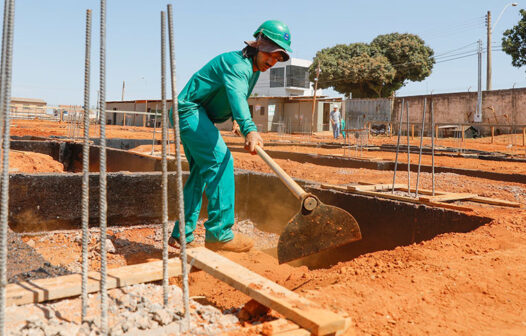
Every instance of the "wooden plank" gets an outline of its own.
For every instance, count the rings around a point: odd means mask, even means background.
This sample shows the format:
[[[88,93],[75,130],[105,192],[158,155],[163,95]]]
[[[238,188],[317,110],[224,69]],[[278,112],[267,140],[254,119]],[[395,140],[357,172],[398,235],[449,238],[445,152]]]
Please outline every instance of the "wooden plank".
[[[471,207],[463,206],[452,204],[440,202],[428,201],[421,201],[421,203],[426,205],[440,207],[453,210],[462,211],[473,211],[473,209]]]
[[[321,187],[325,189],[333,189],[346,192],[350,192],[356,194],[364,195],[368,196],[385,198],[408,202],[413,203],[420,203],[417,199],[405,196],[396,195],[388,193],[383,193],[371,191],[354,190],[353,186],[343,186],[328,184],[322,184]]]
[[[348,187],[349,190],[372,191],[388,191],[392,190],[392,184],[374,184],[370,185],[349,186]],[[395,190],[400,187],[403,185],[399,184],[395,184]]]
[[[469,207],[451,204],[441,202],[427,201],[405,196],[396,195],[388,193],[384,193],[371,191],[349,190],[345,190],[346,187],[334,185],[326,184],[322,184],[322,188],[329,189],[334,189],[369,196],[383,198],[391,199],[401,201],[412,203],[420,204],[424,204],[429,206],[440,207],[454,210],[465,211],[473,211],[473,209]],[[398,188],[403,190],[404,188]],[[407,190],[407,187],[404,189]]]
[[[348,192],[347,186],[343,186],[331,184],[321,184],[321,188],[324,189],[333,189],[346,192],[347,190]]]
[[[76,296],[81,294],[81,274],[74,274],[70,275],[62,276],[52,278],[33,280],[12,284],[8,284],[6,288],[7,300],[7,305],[19,305],[46,301]],[[162,280],[162,260],[152,262],[132,265],[107,270],[106,284],[108,289],[122,287],[140,283]],[[89,293],[98,292],[100,288],[100,273],[96,272],[89,272],[87,288]],[[168,266],[168,275],[172,277],[181,275],[181,267],[179,258],[169,259]]]
[[[521,204],[517,202],[513,202],[505,200],[492,198],[485,197],[479,196],[477,194],[477,196],[469,198],[468,200],[481,203],[504,206],[515,207],[520,208]]]
[[[420,196],[419,199],[424,201],[443,202],[447,201],[464,200],[472,198],[477,196],[476,194],[464,193],[448,193],[448,194],[432,196]]]
[[[427,195],[431,195],[433,194],[432,190],[428,189],[419,188],[419,194]],[[435,190],[435,195],[444,195],[449,193],[443,191],[439,191]],[[408,190],[407,186],[402,186],[398,188],[396,188],[396,190],[405,191],[407,192]],[[416,192],[416,189],[413,187],[410,188],[411,192]]]
[[[376,197],[384,198],[402,201],[413,203],[419,203],[418,199],[406,196],[404,196],[388,193],[384,193],[372,191],[359,190],[355,190],[349,189],[350,192],[358,194]]]
[[[262,304],[274,310],[316,335],[325,335],[337,332],[345,327],[346,323],[346,319],[341,316],[323,308],[317,304],[235,263],[222,256],[203,247],[199,247],[188,250],[188,255],[193,265],[235,288]]]

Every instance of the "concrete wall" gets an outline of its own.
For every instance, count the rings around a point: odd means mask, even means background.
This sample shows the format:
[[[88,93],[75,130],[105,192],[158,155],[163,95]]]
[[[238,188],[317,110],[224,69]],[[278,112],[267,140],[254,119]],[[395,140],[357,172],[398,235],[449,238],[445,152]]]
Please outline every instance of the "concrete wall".
[[[400,97],[395,98],[391,120],[396,123],[399,119],[401,105],[402,99],[409,104],[409,110],[410,122],[417,123],[421,123],[424,100],[427,99],[426,116],[426,124],[430,124],[430,109],[431,103],[433,103],[435,123],[449,124],[470,123],[474,123],[474,115],[476,110],[477,100],[477,92],[460,92],[454,93]],[[526,88],[515,88],[517,89],[495,90],[482,92],[482,124],[526,125]],[[510,128],[504,127],[497,127],[498,131],[509,133]],[[480,130],[487,134],[489,131],[489,127],[484,127]],[[403,118],[405,123],[405,108]],[[419,125],[414,129],[420,129]]]

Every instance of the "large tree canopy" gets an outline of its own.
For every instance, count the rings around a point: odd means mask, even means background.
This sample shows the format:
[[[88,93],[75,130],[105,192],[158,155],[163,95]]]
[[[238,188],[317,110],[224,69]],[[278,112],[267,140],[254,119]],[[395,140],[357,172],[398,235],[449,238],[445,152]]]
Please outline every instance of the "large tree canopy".
[[[395,91],[402,87],[407,80],[420,81],[429,76],[434,63],[433,50],[425,45],[424,41],[415,35],[392,33],[394,34],[379,35],[369,44],[362,43],[340,44],[330,48],[323,49],[317,53],[309,70],[311,80],[315,79],[318,63],[321,70],[318,82],[318,88],[324,88],[333,87],[336,91],[346,95],[352,94],[354,98],[389,97]]]
[[[503,51],[510,55],[512,58],[512,65],[516,67],[520,67],[526,64],[526,10],[522,9],[521,8],[520,12],[522,16],[517,25],[510,29],[506,30],[503,34],[502,43]]]

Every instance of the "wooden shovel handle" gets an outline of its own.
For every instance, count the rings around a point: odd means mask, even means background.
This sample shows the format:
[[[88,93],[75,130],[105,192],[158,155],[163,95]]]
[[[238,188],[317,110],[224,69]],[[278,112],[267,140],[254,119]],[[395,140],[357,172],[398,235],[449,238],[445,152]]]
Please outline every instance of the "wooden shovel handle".
[[[258,154],[267,164],[278,176],[281,180],[294,195],[298,199],[302,200],[307,193],[273,160],[260,146],[256,145],[255,148]]]

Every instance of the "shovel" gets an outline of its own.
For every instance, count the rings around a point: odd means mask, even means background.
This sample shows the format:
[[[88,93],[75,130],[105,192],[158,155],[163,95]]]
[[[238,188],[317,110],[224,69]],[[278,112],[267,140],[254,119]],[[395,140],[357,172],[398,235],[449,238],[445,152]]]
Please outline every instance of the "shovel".
[[[291,219],[280,236],[277,249],[278,259],[280,264],[311,255],[327,249],[338,247],[362,239],[360,229],[354,217],[346,211],[340,208],[324,204],[314,195],[305,191],[260,147],[256,146],[257,153],[274,172],[301,203],[300,211]]]

